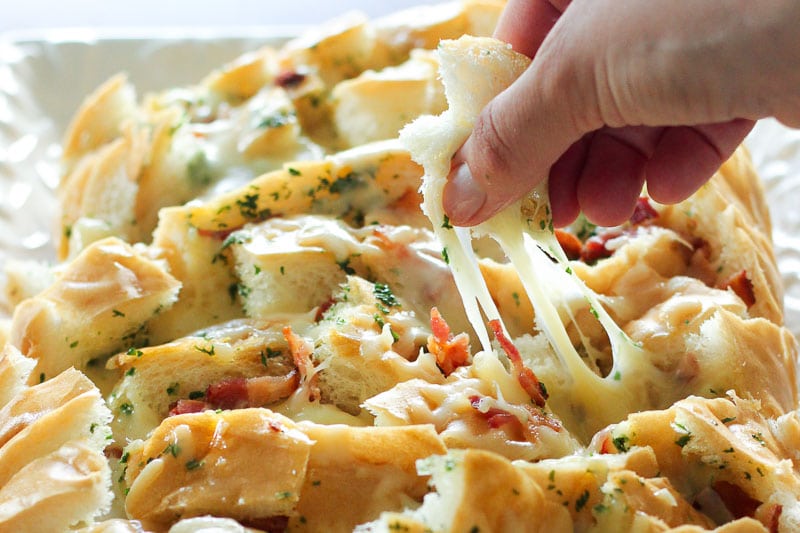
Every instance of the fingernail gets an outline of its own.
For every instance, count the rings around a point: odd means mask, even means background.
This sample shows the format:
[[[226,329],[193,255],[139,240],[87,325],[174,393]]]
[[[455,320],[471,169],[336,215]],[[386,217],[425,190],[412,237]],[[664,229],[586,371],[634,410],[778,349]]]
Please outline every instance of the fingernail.
[[[470,225],[472,218],[479,212],[486,202],[487,198],[486,193],[473,178],[467,163],[460,163],[451,170],[444,192],[443,205],[451,221],[457,225]]]

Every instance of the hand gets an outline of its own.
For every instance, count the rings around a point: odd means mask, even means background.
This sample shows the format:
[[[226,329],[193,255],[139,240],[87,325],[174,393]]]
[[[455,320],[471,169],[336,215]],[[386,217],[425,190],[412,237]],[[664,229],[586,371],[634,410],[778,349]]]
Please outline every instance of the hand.
[[[589,220],[600,225],[616,225],[628,219],[645,182],[652,199],[664,203],[680,202],[701,186],[736,149],[759,117],[774,116],[788,125],[800,125],[800,41],[795,33],[800,21],[800,3],[793,0],[649,0],[509,0],[494,36],[534,59],[530,66],[514,84],[489,103],[478,118],[472,134],[455,156],[444,196],[444,207],[454,225],[472,225],[482,222],[547,179],[554,221],[559,227],[570,223],[582,210]]]

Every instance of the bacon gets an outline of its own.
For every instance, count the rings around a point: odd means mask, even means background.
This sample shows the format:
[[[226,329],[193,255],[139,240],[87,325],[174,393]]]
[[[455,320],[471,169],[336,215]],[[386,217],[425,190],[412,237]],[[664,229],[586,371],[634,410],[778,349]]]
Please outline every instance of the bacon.
[[[495,336],[511,362],[515,372],[516,372],[518,381],[522,387],[528,394],[536,406],[540,407],[544,407],[547,397],[546,389],[541,384],[533,371],[524,365],[521,356],[513,343],[504,334],[501,323],[497,319],[489,321],[489,324]]]
[[[184,414],[203,412],[211,407],[205,402],[200,400],[180,399],[170,406],[168,416],[174,416]]]
[[[470,404],[485,420],[489,429],[504,429],[511,440],[534,442],[538,442],[538,429],[543,426],[549,427],[555,431],[559,431],[563,428],[558,421],[541,412],[538,408],[528,405],[519,406],[528,413],[527,424],[523,423],[516,415],[504,409],[497,407],[490,407],[485,411],[481,409],[481,396],[477,395],[469,396]]]
[[[294,88],[300,85],[306,79],[306,75],[293,70],[286,70],[279,73],[274,80],[276,86],[286,89]]]
[[[315,322],[320,322],[325,314],[336,302],[336,299],[330,298],[322,303],[317,309],[315,316]]]
[[[723,288],[729,288],[740,297],[748,308],[755,304],[756,300],[752,281],[748,279],[746,270],[743,270],[729,278],[723,283]]]
[[[768,529],[770,533],[779,533],[780,518],[782,514],[782,505],[778,504],[768,504],[764,503],[756,511],[754,517],[762,523]]]
[[[316,384],[316,375],[313,371],[314,367],[313,363],[311,359],[312,353],[312,349],[309,343],[300,336],[293,332],[291,326],[285,326],[283,329],[283,335],[286,340],[295,365],[299,374],[299,382],[304,382],[310,379],[309,384],[309,400],[313,401],[321,396],[319,388]]]
[[[580,257],[582,261],[590,264],[595,262],[600,259],[610,257],[614,252],[606,247],[607,242],[612,239],[621,236],[623,232],[617,229],[607,230],[600,234],[590,237],[584,244]]]
[[[561,247],[564,251],[568,259],[572,260],[576,260],[580,258],[582,254],[583,244],[577,236],[567,231],[560,229],[555,229],[555,235]]]
[[[456,368],[469,364],[470,353],[469,346],[469,336],[463,332],[457,335],[453,336],[450,328],[435,306],[431,310],[431,319],[430,319],[432,334],[428,339],[427,345],[429,352],[435,356],[437,365],[445,376],[449,376]]]
[[[634,209],[634,211],[629,220],[632,225],[638,225],[652,219],[657,218],[659,214],[651,205],[647,197],[642,196],[638,199]]]
[[[206,402],[211,408],[228,409],[235,409],[249,407],[247,380],[242,377],[224,379],[207,387],[205,396]]]
[[[203,400],[180,399],[171,406],[168,416],[220,409],[229,410],[264,406],[289,397],[299,386],[298,370],[293,370],[288,374],[281,376],[260,376],[249,378],[237,377],[224,379],[218,382],[210,384],[206,389]]]
[[[520,384],[537,406],[543,407],[547,398],[545,390],[532,370],[524,366],[521,356],[513,343],[505,335],[499,320],[491,320],[489,324],[495,336],[511,362],[514,369],[517,374],[517,378]]]

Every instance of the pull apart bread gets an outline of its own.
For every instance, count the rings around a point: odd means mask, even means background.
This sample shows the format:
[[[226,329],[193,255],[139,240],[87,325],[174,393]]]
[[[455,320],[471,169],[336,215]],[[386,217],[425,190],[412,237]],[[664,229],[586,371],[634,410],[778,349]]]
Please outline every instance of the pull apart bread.
[[[475,0],[418,9],[374,21],[351,15],[284,45],[251,52],[192,86],[148,96],[140,103],[125,76],[113,77],[85,101],[66,135],[58,237],[61,262],[48,269],[20,262],[7,265],[8,296],[15,304],[0,367],[0,530],[109,532],[274,531],[448,532],[541,531],[797,531],[800,527],[800,441],[795,340],[782,323],[782,294],[770,238],[770,220],[759,181],[743,147],[692,198],[674,206],[658,205],[643,193],[632,219],[619,227],[601,229],[581,220],[567,228],[552,228],[545,186],[475,229],[454,228],[442,212],[441,193],[452,155],[469,133],[481,108],[524,70],[530,61],[490,37],[503,2]]]

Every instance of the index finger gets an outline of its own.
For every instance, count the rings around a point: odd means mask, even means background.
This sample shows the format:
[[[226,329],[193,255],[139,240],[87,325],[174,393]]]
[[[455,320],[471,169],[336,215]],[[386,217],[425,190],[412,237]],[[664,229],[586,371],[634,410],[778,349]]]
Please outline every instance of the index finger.
[[[494,33],[495,38],[510,43],[515,51],[532,58],[540,47],[545,37],[569,4],[571,0],[509,0],[502,13]]]

